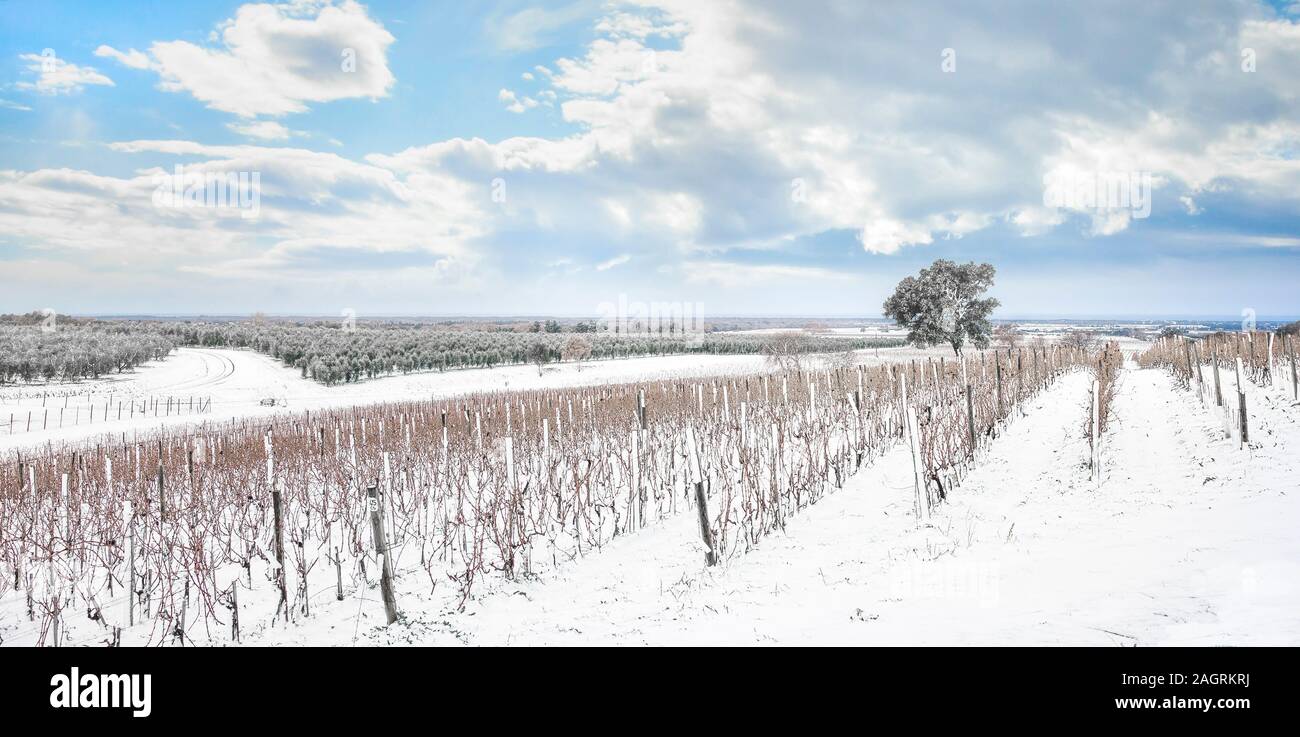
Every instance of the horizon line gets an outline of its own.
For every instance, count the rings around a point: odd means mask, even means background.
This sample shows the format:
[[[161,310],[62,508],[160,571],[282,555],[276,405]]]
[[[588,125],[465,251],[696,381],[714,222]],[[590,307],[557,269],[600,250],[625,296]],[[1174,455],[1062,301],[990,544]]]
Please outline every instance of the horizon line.
[[[1197,320],[1223,322],[1243,320],[1241,315],[1182,313],[1014,313],[1009,315],[990,317],[995,322],[1064,320],[1073,321],[1092,321],[1111,320],[1131,322],[1169,320],[1184,321]],[[528,313],[524,312],[480,313],[434,313],[395,312],[354,315],[356,320],[403,319],[513,319],[520,320],[559,319],[572,320],[601,319],[599,315],[579,313]],[[197,319],[205,318],[250,319],[259,313],[221,312],[67,312],[68,317],[105,319],[162,318]],[[854,313],[720,313],[713,316],[704,316],[704,320],[745,319],[825,319],[894,322],[885,316]],[[342,315],[331,313],[297,312],[260,312],[264,317],[281,319],[296,318],[327,319],[345,319]],[[1291,321],[1300,319],[1300,313],[1256,316],[1255,321]],[[30,314],[22,312],[2,313],[13,315]]]

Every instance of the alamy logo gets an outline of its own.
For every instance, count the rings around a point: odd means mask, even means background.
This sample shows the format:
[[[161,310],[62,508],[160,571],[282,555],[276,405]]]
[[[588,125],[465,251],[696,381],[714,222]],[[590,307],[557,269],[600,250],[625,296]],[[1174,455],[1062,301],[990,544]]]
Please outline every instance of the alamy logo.
[[[260,172],[210,171],[192,167],[188,169],[178,164],[172,174],[160,173],[155,175],[155,189],[152,195],[152,202],[155,207],[180,209],[189,208],[237,209],[241,218],[248,219],[257,218],[260,212]]]
[[[686,302],[651,302],[629,301],[626,294],[620,294],[617,303],[601,302],[597,308],[601,316],[600,322],[606,331],[615,334],[663,333],[670,335],[690,336],[698,340],[706,330],[702,304]]]
[[[1043,203],[1045,207],[1081,210],[1130,210],[1134,219],[1145,219],[1151,214],[1153,176],[1150,172],[1132,171],[1100,171],[1096,172],[1055,172],[1044,176],[1044,188]]]
[[[132,717],[148,717],[151,713],[151,675],[122,675],[80,674],[78,667],[72,667],[70,674],[57,674],[51,678],[50,684],[53,688],[50,697],[50,706],[56,708],[132,708]]]

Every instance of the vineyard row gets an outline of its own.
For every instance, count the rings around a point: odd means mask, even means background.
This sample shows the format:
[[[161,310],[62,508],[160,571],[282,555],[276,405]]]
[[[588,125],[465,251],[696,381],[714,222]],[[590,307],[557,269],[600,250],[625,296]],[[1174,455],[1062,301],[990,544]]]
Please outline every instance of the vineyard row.
[[[240,621],[268,626],[308,617],[325,590],[341,600],[379,583],[395,619],[400,602],[391,601],[394,577],[426,579],[431,590],[450,584],[462,606],[482,577],[530,577],[685,512],[696,516],[708,565],[742,554],[803,509],[844,484],[859,467],[903,442],[913,454],[917,519],[923,524],[1018,405],[1067,371],[1093,364],[1097,355],[1059,346],[991,351],[957,361],[931,360],[883,366],[558,390],[478,394],[447,401],[409,402],[199,426],[89,445],[50,445],[34,456],[10,454],[0,465],[0,623],[20,609],[33,642],[90,641],[86,625],[112,645],[125,633],[136,642],[217,640],[219,627],[238,639]]]

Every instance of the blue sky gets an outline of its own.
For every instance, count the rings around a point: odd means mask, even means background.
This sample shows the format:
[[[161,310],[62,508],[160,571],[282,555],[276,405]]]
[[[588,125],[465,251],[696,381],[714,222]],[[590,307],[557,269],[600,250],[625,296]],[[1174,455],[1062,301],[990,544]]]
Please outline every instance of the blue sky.
[[[1096,3],[1080,8],[1012,3],[791,4],[782,2],[328,3],[84,3],[7,0],[0,13],[0,311],[54,308],[76,313],[284,313],[589,315],[616,299],[693,302],[712,314],[877,314],[893,283],[939,257],[997,265],[1000,315],[1300,314],[1300,15],[1292,3]],[[258,174],[258,209],[160,207],[155,190],[179,165],[186,173]],[[1098,207],[1074,200],[1048,203],[1049,179],[1076,189],[1123,175],[1135,194]],[[1138,204],[1140,174],[1149,182],[1149,212]]]

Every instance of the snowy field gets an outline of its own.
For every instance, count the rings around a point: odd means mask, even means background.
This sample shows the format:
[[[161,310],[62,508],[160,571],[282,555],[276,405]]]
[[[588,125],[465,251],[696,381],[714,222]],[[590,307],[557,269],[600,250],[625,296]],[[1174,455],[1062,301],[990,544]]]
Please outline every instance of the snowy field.
[[[1179,387],[1171,375],[1128,363],[1120,376],[1110,428],[1103,438],[1101,481],[1091,479],[1085,430],[1091,374],[1072,372],[1022,406],[927,525],[918,526],[913,510],[911,456],[902,442],[852,476],[843,488],[794,516],[785,530],[713,568],[704,567],[697,523],[691,514],[678,515],[538,576],[483,580],[462,611],[455,585],[434,581],[398,551],[396,586],[402,621],[386,627],[376,576],[345,584],[345,598],[336,602],[332,586],[311,595],[311,615],[286,627],[255,601],[247,602],[242,644],[742,644],[755,643],[876,644],[1299,645],[1300,641],[1300,407],[1286,378],[1267,388],[1246,383],[1251,443],[1243,448],[1208,387],[1201,393]],[[415,374],[324,388],[264,356],[247,351],[186,349],[131,374],[72,385],[4,388],[4,410],[39,405],[42,393],[66,392],[79,399],[211,396],[211,415],[127,420],[0,435],[0,447],[14,447],[185,423],[494,390],[535,389],[764,370],[760,356],[676,356],[546,366],[540,377],[535,365]],[[17,593],[0,600],[0,644],[32,644],[37,636]],[[857,362],[905,361],[951,355],[947,348],[860,350]],[[69,644],[97,645],[104,635],[94,628],[68,632]],[[1223,373],[1223,395],[1235,398],[1234,375]],[[226,633],[211,632],[210,644],[233,645]],[[1127,357],[1145,344],[1125,341]],[[268,395],[280,403],[273,408],[258,405]]]
[[[764,541],[759,549],[710,570],[702,565],[696,525],[687,515],[625,539],[565,567],[558,576],[526,582],[498,581],[457,613],[450,594],[430,593],[427,582],[405,583],[397,594],[408,621],[385,628],[377,590],[367,592],[365,601],[321,601],[312,622],[257,633],[249,644],[587,644],[820,643],[877,644],[1300,645],[1300,415],[1300,406],[1277,391],[1249,388],[1253,442],[1246,450],[1225,437],[1217,416],[1163,372],[1130,368],[1122,375],[1111,432],[1104,439],[1104,474],[1099,486],[1090,480],[1084,431],[1089,378],[1080,372],[1066,377],[1028,405],[925,528],[914,522],[909,454],[902,445],[859,473],[841,490],[793,518],[787,530]]]
[[[1178,386],[1168,373],[1127,366],[1121,374],[1110,427],[1103,439],[1101,483],[1090,479],[1085,428],[1091,376],[1082,372],[1068,374],[1022,406],[927,525],[918,526],[913,510],[912,471],[907,446],[901,443],[851,477],[845,487],[792,517],[786,529],[763,540],[756,549],[706,568],[693,515],[680,514],[535,578],[487,578],[461,611],[455,585],[431,582],[409,556],[398,552],[396,593],[403,620],[386,627],[376,579],[345,586],[345,599],[336,602],[332,586],[313,594],[310,617],[268,626],[270,611],[247,602],[242,645],[815,643],[874,644],[1300,645],[1300,409],[1287,382],[1266,388],[1246,385],[1252,441],[1246,448],[1226,428],[1213,400]],[[378,385],[433,388],[421,381],[460,379],[446,391],[474,389],[473,374],[494,376],[516,388],[615,380],[629,371],[681,372],[758,368],[758,359],[615,361],[586,368],[556,367],[539,379],[534,368],[405,377],[344,388],[354,393],[291,394],[299,404],[391,399]],[[15,593],[0,603],[0,636],[5,644],[29,644],[36,635]],[[230,395],[263,387],[237,378],[242,364],[278,373],[288,393],[300,379],[252,354],[234,353],[236,370],[215,381]],[[68,633],[71,644],[95,644],[104,636],[95,628]],[[167,380],[152,367],[140,372],[141,387]],[[225,632],[211,632],[211,644],[232,645]],[[1224,375],[1224,395],[1234,392],[1232,374]]]

